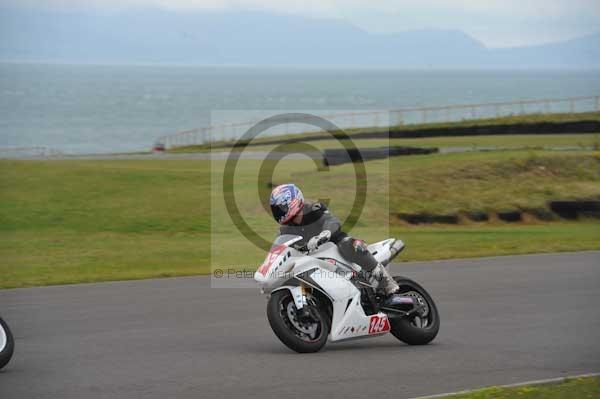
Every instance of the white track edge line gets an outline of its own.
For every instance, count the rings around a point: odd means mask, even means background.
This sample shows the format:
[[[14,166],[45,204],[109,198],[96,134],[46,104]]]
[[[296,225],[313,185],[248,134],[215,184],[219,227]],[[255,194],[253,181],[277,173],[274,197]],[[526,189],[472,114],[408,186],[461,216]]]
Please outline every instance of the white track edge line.
[[[567,379],[585,378],[590,377],[595,377],[600,376],[600,371],[595,373],[591,373],[572,376],[567,376],[536,380],[522,382],[510,384],[502,385],[492,385],[496,388],[511,388],[530,385],[540,385],[556,383],[565,381]],[[431,399],[442,398],[454,395],[458,395],[471,393],[478,390],[488,388],[492,386],[483,387],[453,392],[422,396],[410,398],[411,399]]]

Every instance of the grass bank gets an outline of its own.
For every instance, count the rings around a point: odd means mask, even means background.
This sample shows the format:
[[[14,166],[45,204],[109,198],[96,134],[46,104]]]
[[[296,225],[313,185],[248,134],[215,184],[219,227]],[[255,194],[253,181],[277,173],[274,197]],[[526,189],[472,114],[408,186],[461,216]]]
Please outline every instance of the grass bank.
[[[495,211],[546,207],[546,201],[557,199],[600,198],[600,153],[587,152],[556,153],[540,151],[507,151],[490,153],[473,153],[403,157],[395,157],[390,160],[390,173],[391,211],[396,212],[425,212],[439,214],[455,213],[463,211]]]
[[[221,186],[224,162],[198,160],[0,161],[0,288],[187,275],[209,273],[212,267],[230,267],[252,270],[263,260],[264,252],[250,244],[235,228],[224,206]],[[373,242],[391,235],[404,239],[408,246],[401,260],[423,260],[540,252],[600,249],[600,223],[593,221],[540,223],[535,221],[512,224],[501,222],[447,226],[414,227],[401,223],[389,214],[400,211],[482,209],[544,203],[547,199],[600,196],[598,154],[591,152],[559,153],[543,151],[516,151],[512,152],[453,154],[372,161],[367,163],[367,200],[358,223],[350,233]],[[293,181],[300,185],[308,198],[329,200],[336,215],[343,219],[349,214],[355,193],[353,165],[343,165],[318,173],[311,160],[291,160],[274,165],[274,182]],[[236,174],[234,190],[243,219],[266,239],[271,239],[278,228],[263,206],[269,187],[256,179],[262,162],[256,160],[241,160]]]

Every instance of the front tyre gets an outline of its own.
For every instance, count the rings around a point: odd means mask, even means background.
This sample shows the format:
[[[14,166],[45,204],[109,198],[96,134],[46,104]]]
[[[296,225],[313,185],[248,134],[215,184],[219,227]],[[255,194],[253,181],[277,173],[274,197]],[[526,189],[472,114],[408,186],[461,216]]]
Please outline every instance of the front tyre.
[[[420,302],[424,304],[420,312],[416,312],[406,318],[398,319],[391,319],[391,332],[397,339],[410,345],[425,345],[432,341],[438,333],[440,325],[440,320],[437,308],[432,298],[424,288],[414,281],[404,277],[396,276],[393,278],[400,287],[398,293],[404,295],[411,296]]]
[[[284,289],[273,293],[269,299],[267,307],[267,314],[270,326],[275,334],[286,346],[295,351],[301,353],[310,353],[319,351],[326,343],[330,330],[330,322],[329,318],[323,310],[316,302],[309,300],[309,315],[301,317],[291,295],[290,291]]]
[[[0,369],[2,369],[10,360],[13,354],[14,348],[14,340],[11,332],[7,325],[1,317],[0,319]]]

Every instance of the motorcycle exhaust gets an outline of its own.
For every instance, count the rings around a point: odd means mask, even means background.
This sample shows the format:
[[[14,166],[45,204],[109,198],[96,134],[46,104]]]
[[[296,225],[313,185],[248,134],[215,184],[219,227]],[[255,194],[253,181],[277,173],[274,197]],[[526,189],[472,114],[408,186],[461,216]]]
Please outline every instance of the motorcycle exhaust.
[[[405,245],[402,240],[398,240],[400,239],[394,241],[390,248],[390,252],[391,254],[388,260],[384,263],[383,264],[384,266],[388,264],[401,252],[402,252],[405,247]]]
[[[387,313],[388,312],[388,316],[392,318],[397,317],[404,317],[417,310],[419,306],[415,298],[409,296],[405,296],[397,294],[392,296],[385,304],[385,305],[380,308]]]

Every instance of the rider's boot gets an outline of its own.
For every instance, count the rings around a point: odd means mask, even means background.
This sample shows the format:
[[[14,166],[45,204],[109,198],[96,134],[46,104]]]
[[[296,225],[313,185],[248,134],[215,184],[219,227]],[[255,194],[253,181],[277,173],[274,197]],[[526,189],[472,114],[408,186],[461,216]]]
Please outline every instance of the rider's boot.
[[[370,283],[379,291],[383,292],[387,297],[395,293],[400,289],[398,285],[385,267],[380,263],[372,270],[371,274]]]

